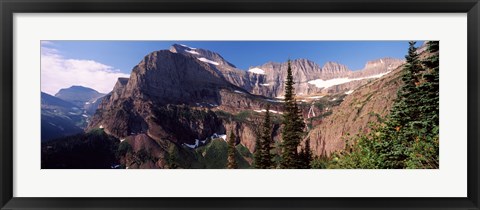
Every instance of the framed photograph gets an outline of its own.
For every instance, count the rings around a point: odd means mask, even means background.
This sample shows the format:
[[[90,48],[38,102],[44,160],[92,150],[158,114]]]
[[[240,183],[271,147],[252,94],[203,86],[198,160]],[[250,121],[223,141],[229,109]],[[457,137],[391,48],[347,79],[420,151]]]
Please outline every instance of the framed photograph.
[[[0,209],[214,209],[385,209],[479,209],[478,153],[479,9],[478,0],[386,1],[228,1],[191,0],[181,1],[1,1],[1,98]]]

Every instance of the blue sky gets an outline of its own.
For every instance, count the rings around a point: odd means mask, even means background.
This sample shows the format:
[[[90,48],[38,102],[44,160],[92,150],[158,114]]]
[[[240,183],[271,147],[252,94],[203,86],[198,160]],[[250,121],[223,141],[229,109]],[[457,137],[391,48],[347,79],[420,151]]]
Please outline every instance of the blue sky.
[[[65,58],[92,60],[114,67],[125,73],[130,73],[131,70],[144,56],[153,51],[164,49],[168,49],[173,43],[185,44],[191,47],[202,48],[217,52],[230,62],[237,66],[238,68],[246,70],[251,66],[261,65],[270,61],[279,62],[283,62],[288,59],[305,58],[313,61],[321,65],[328,61],[333,61],[347,65],[350,69],[355,70],[362,69],[364,65],[367,61],[385,57],[404,58],[408,48],[408,41],[54,41],[54,48],[60,51]],[[416,44],[421,45],[421,41]]]
[[[217,52],[240,69],[247,70],[251,67],[261,65],[268,62],[284,62],[288,59],[306,58],[313,61],[322,66],[325,62],[332,61],[346,65],[352,70],[362,69],[367,61],[387,57],[404,58],[408,48],[408,41],[41,41],[42,51],[42,91],[53,94],[61,88],[66,88],[72,85],[81,85],[94,88],[102,92],[109,92],[118,77],[128,77],[133,67],[147,54],[157,50],[168,49],[174,43],[183,44],[196,48],[202,48]],[[424,41],[418,41],[417,46],[421,45]]]

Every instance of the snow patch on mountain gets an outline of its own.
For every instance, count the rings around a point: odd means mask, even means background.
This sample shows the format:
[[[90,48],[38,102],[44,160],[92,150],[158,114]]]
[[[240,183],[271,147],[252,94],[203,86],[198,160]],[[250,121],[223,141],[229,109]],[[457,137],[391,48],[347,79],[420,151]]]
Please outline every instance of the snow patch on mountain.
[[[362,80],[367,79],[376,78],[380,78],[387,74],[391,72],[392,71],[388,71],[388,72],[383,73],[366,77],[356,78],[337,78],[328,80],[324,80],[320,79],[308,81],[308,84],[310,84],[314,85],[319,88],[327,88],[342,84],[354,81]]]
[[[281,112],[273,110],[269,110],[269,112],[277,114],[283,114],[283,112]],[[262,109],[260,110],[253,110],[256,112],[261,113],[262,112],[266,112],[266,109]]]
[[[209,63],[215,65],[219,65],[219,63],[208,59],[203,57],[201,58],[199,58],[197,59],[203,62]]]
[[[354,92],[354,90],[348,90],[350,91],[347,91],[344,93],[348,95]]]
[[[192,50],[195,50],[197,48],[193,48],[183,44],[179,44],[182,46],[186,48],[188,48]]]
[[[200,55],[201,54],[193,50],[185,50],[185,52],[196,55]]]
[[[247,71],[255,74],[260,74],[264,75],[265,73],[265,71],[259,68],[253,68],[251,69],[250,69]]]
[[[183,145],[192,149],[199,148],[197,147],[203,146],[211,141],[211,140],[220,138],[226,141],[226,137],[227,138],[225,134],[220,134],[214,133],[212,136],[208,137],[204,140],[195,139],[195,142],[196,143],[192,144],[183,143]]]

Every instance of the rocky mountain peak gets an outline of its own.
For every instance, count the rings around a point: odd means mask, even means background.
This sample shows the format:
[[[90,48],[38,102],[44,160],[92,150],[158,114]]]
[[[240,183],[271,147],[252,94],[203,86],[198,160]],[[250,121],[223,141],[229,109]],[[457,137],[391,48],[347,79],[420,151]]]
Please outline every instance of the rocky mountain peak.
[[[320,72],[321,68],[313,61],[306,59],[294,59],[296,60],[292,60],[291,63],[292,68],[305,69],[310,69],[316,72]]]
[[[74,85],[68,88],[64,88],[59,90],[59,92],[54,96],[69,102],[79,107],[83,107],[85,103],[99,98],[104,96],[105,94],[99,92],[93,89],[87,87],[79,86]]]
[[[334,62],[328,61],[330,62],[326,62],[322,68],[322,72],[325,73],[340,73],[349,72],[350,70],[347,66]]]
[[[185,55],[194,57],[199,60],[203,62],[218,66],[220,65],[229,67],[236,68],[235,65],[232,64],[227,61],[218,53],[209,50],[198,48],[191,47],[183,44],[173,44],[170,48],[170,52],[177,53]]]
[[[119,77],[121,78],[118,78],[116,85],[118,85],[125,86],[127,83],[129,78],[125,78]]]
[[[162,50],[153,52],[146,56],[138,65],[133,68],[130,78],[126,84],[125,89],[122,94],[122,98],[141,98],[146,97],[155,101],[165,103],[184,103],[188,104],[197,100],[207,97],[211,99],[216,98],[218,89],[229,87],[232,85],[223,79],[222,73],[218,70],[214,64],[207,62],[201,60],[184,53],[174,53],[187,48],[179,45],[174,45],[175,48],[170,50]]]
[[[392,58],[380,58],[382,59],[371,60],[373,61],[368,61],[363,69],[363,71],[390,71],[401,65],[406,61],[402,59]]]
[[[364,68],[365,69],[381,67],[390,66],[397,66],[404,62],[404,60],[394,58],[390,58],[386,57],[388,58],[383,58],[370,61],[367,62]]]

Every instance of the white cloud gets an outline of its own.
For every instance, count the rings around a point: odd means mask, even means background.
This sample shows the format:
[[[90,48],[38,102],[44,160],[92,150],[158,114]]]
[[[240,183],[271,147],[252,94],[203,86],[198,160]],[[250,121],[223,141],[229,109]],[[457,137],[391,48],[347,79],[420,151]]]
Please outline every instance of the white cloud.
[[[41,43],[42,46],[53,45],[54,45],[54,42],[45,40],[42,40]]]
[[[73,85],[79,85],[92,88],[102,93],[107,93],[111,91],[119,77],[128,77],[131,75],[123,73],[111,66],[106,65],[93,60],[89,60],[67,59],[63,57],[59,51],[53,48],[46,47],[42,40],[41,55],[41,89],[42,91],[53,95],[58,92],[61,88],[67,88]]]

